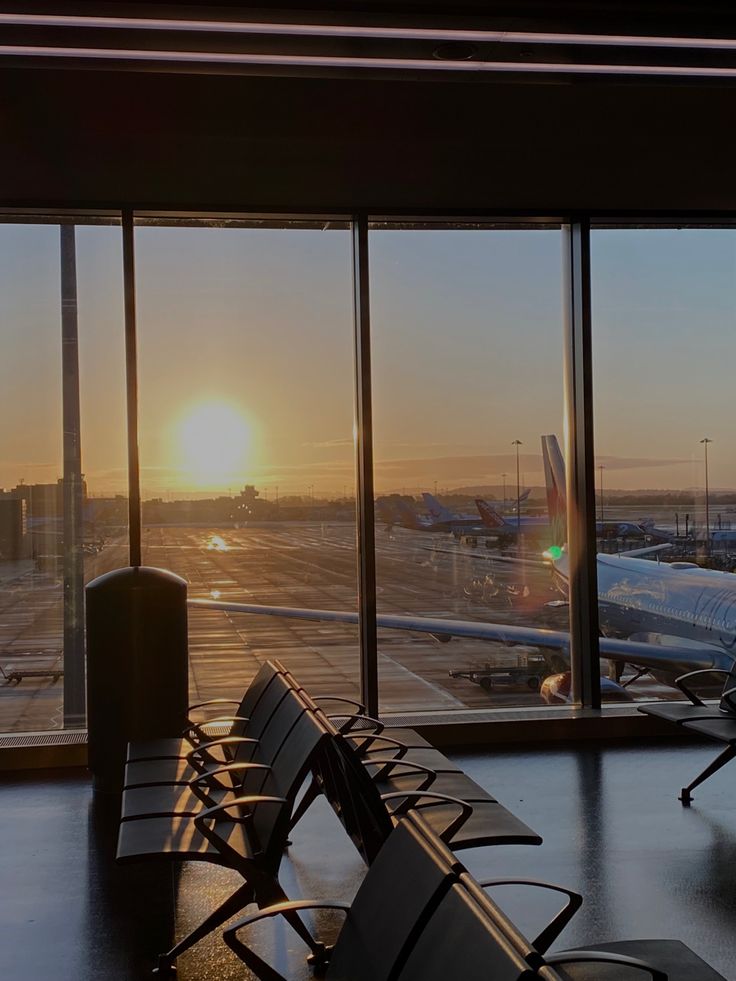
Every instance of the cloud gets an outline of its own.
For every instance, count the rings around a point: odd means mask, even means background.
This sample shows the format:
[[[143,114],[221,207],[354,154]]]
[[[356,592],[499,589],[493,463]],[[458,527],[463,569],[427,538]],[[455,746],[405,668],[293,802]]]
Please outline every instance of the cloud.
[[[670,459],[654,458],[631,458],[609,457],[604,456],[597,459],[597,466],[603,465],[605,469],[620,470],[624,470],[654,468],[692,464],[692,459],[678,459],[674,458]]]

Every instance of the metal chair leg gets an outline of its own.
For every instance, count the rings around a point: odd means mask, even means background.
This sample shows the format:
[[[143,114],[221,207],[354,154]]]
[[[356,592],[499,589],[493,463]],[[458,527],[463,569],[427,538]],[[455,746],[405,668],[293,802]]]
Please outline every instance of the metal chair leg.
[[[688,806],[692,799],[692,790],[706,780],[720,769],[736,756],[736,746],[730,745],[708,766],[686,787],[682,789],[679,799],[684,806]]]
[[[169,951],[163,954],[159,955],[157,968],[152,972],[157,976],[166,978],[174,976],[175,970],[174,963],[176,958],[248,905],[254,901],[253,887],[247,883],[240,887],[226,900],[218,907],[196,928],[180,941]]]

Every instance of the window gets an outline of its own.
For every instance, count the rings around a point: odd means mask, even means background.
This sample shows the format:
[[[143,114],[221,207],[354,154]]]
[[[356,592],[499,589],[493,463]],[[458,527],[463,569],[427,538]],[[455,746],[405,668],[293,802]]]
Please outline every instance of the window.
[[[139,345],[140,429],[144,564],[170,569],[187,579],[191,599],[357,613],[355,506],[353,429],[354,389],[350,234],[346,225],[304,222],[139,219],[135,234]],[[195,608],[190,609],[190,686],[193,701],[240,694],[265,659],[280,659],[312,693],[359,695],[357,625]]]
[[[448,710],[542,704],[545,698],[556,699],[546,678],[568,672],[567,654],[533,642],[506,644],[518,627],[569,629],[564,587],[543,555],[564,533],[549,521],[542,437],[561,438],[563,419],[563,370],[560,229],[417,224],[411,227],[375,223],[370,232],[378,612],[405,616],[413,630],[379,630],[380,701],[383,711]],[[464,629],[487,630],[488,639],[462,637]],[[462,621],[455,635],[437,620]]]
[[[0,634],[0,731],[42,730],[85,725],[84,583],[127,562],[127,529],[124,348],[120,227],[111,219],[57,220],[6,216],[0,226],[0,320],[3,329],[0,362]]]

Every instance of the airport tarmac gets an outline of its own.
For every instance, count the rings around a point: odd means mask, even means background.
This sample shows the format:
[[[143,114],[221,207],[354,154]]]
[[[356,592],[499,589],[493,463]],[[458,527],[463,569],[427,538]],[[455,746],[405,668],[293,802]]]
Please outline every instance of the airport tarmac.
[[[189,581],[189,597],[335,610],[356,610],[355,528],[351,523],[294,522],[244,527],[187,527],[163,525],[144,528],[143,563],[175,572]],[[567,629],[567,606],[547,604],[560,598],[544,565],[512,563],[480,544],[476,549],[458,543],[451,537],[376,527],[378,610],[384,613],[408,613]],[[358,631],[356,626],[192,609],[189,615],[191,701],[238,696],[263,661],[270,657],[280,658],[312,693],[359,697]],[[0,667],[6,675],[21,674],[21,679],[4,684],[0,674],[0,732],[45,730],[62,727],[62,583],[25,565],[15,577],[6,567],[0,586]],[[454,639],[445,644],[426,634],[380,629],[378,641],[381,712],[411,712],[540,705],[540,696],[523,683],[489,692],[464,678],[450,678],[449,672],[501,666],[522,667],[529,652],[483,641]],[[85,557],[85,581],[127,564],[127,550],[122,540]],[[675,691],[643,678],[630,689],[637,698],[674,697]]]

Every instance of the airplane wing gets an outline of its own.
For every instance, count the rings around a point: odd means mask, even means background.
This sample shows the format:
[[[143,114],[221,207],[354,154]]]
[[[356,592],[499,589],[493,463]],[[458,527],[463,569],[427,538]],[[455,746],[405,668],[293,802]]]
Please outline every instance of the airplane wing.
[[[655,554],[672,548],[673,547],[672,543],[664,543],[615,553],[619,556],[630,557],[642,557],[649,554]]]
[[[510,645],[530,645],[558,651],[564,655],[569,653],[570,635],[566,632],[541,628],[415,615],[378,614],[376,618],[378,628],[403,630],[425,633],[444,640],[454,637],[492,641]],[[600,655],[605,658],[678,674],[693,670],[732,666],[732,658],[720,647],[673,647],[644,642],[600,637]],[[326,622],[358,624],[358,612],[320,610],[197,599],[190,599],[187,605],[196,608]]]

